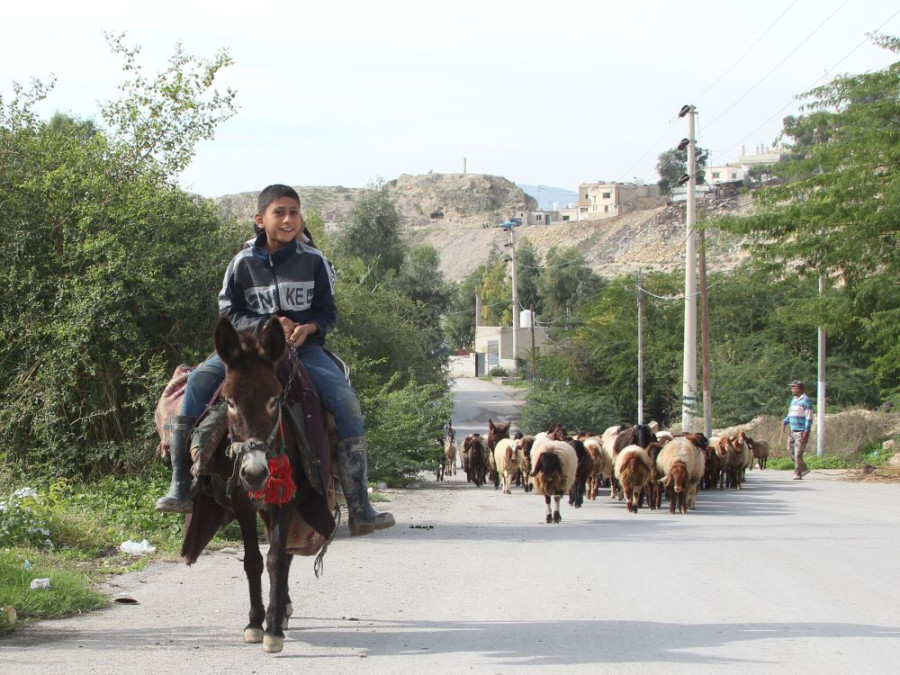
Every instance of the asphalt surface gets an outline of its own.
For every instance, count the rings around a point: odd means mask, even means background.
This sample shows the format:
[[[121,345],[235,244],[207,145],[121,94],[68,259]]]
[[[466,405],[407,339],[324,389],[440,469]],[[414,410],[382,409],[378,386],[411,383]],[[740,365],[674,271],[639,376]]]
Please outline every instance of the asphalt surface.
[[[158,562],[143,571],[113,579],[109,592],[130,594],[139,602],[64,620],[42,622],[0,641],[0,672],[27,675],[34,673],[316,673],[505,673],[510,671],[536,673],[896,673],[900,667],[900,591],[895,579],[900,550],[900,485],[847,482],[818,471],[795,483],[789,472],[751,471],[744,490],[700,492],[696,511],[683,516],[659,511],[630,514],[604,491],[578,511],[563,503],[561,525],[544,525],[544,500],[514,487],[512,496],[466,484],[461,472],[437,484],[430,475],[417,488],[386,492],[398,525],[370,536],[350,539],[344,526],[325,558],[325,576],[314,579],[311,557],[294,560],[290,589],[295,608],[282,653],[272,656],[241,642],[248,606],[239,550],[203,555],[195,566]],[[486,412],[505,421],[516,404],[507,391],[479,381],[459,380],[454,421],[458,434],[471,426],[487,430]]]

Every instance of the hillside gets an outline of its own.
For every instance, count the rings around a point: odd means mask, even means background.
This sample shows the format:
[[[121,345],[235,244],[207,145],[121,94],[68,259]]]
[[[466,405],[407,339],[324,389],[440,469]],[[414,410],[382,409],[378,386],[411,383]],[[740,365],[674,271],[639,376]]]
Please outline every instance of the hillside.
[[[495,225],[519,213],[536,208],[536,201],[505,178],[485,175],[428,173],[420,176],[403,175],[387,184],[399,210],[407,241],[412,245],[431,244],[439,253],[441,270],[448,280],[460,281],[487,259],[492,249],[501,249],[509,240],[509,234]],[[528,239],[542,258],[553,246],[576,247],[583,254],[588,265],[601,276],[612,277],[632,273],[640,268],[646,271],[669,271],[684,264],[684,203],[667,205],[603,220],[570,222],[516,228],[517,241]],[[329,231],[339,230],[360,191],[355,187],[297,187],[305,211],[314,207],[323,218]],[[745,259],[737,238],[712,231],[708,238],[708,266],[711,271],[734,268]],[[216,200],[223,215],[229,221],[250,221],[255,210],[256,192],[225,196]],[[698,215],[707,210],[740,212],[750,208],[749,196],[726,199],[705,198],[698,200]]]

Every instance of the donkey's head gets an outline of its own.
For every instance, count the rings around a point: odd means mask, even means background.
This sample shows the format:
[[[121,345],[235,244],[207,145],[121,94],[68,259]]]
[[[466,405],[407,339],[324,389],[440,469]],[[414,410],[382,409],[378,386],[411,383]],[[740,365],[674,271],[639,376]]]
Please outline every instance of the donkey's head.
[[[247,333],[240,337],[229,320],[222,316],[216,327],[214,337],[216,351],[226,366],[226,377],[223,387],[223,396],[226,402],[229,427],[232,437],[232,452],[239,464],[238,475],[245,488],[252,492],[262,490],[269,475],[267,452],[278,437],[280,418],[282,387],[276,374],[276,364],[283,354],[286,343],[282,327],[276,318],[269,319],[257,339]]]

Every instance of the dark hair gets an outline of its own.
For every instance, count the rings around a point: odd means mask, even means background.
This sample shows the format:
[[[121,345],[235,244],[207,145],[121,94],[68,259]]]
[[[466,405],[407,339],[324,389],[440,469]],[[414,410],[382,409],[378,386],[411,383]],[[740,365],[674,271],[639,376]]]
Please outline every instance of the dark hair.
[[[268,206],[275,200],[282,197],[289,197],[295,199],[299,205],[300,201],[298,193],[292,187],[281,184],[274,184],[266,187],[260,193],[258,199],[257,213],[263,214]]]

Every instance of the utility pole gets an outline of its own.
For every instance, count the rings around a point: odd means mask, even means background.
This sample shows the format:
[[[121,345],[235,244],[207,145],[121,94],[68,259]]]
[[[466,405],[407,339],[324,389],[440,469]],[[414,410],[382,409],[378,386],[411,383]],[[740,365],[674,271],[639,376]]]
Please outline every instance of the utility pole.
[[[682,432],[695,432],[696,390],[697,287],[695,215],[696,203],[696,169],[695,120],[696,110],[693,105],[684,105],[679,113],[679,117],[688,116],[687,161],[687,184],[685,270],[685,304],[682,409]]]
[[[531,356],[532,366],[532,386],[534,386],[536,375],[536,366],[535,343],[535,325],[536,317],[534,305],[533,303],[530,309],[531,310],[530,317]]]
[[[638,390],[637,425],[643,425],[643,404],[644,400],[643,387],[643,351],[642,328],[642,271],[638,268],[637,275],[637,325],[638,335],[637,339],[638,359]]]
[[[510,237],[512,274],[512,324],[513,328],[512,337],[512,349],[513,353],[514,371],[518,370],[517,369],[518,341],[517,336],[519,326],[518,315],[517,290],[516,262],[515,255],[515,224],[509,228]]]
[[[712,434],[712,403],[710,379],[710,354],[709,321],[706,275],[705,232],[701,229],[698,235],[700,247],[699,260],[699,274],[701,309],[701,336],[702,370],[703,403],[704,419],[704,433],[708,439]]]
[[[818,351],[817,384],[817,457],[823,457],[825,453],[826,430],[825,425],[826,393],[825,371],[826,351],[826,332],[821,323],[818,327]],[[819,295],[823,297],[825,288],[825,274],[819,274]]]

